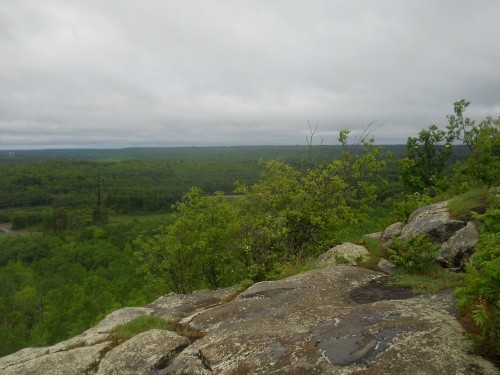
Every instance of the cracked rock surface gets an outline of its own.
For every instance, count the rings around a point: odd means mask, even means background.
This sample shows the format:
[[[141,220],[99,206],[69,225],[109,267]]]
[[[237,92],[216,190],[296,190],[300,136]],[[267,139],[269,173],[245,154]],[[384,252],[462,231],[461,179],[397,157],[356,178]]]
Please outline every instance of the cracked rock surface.
[[[481,357],[468,354],[462,328],[456,318],[455,303],[449,291],[415,297],[402,288],[394,289],[384,284],[385,277],[383,273],[355,267],[341,267],[335,266],[311,271],[282,280],[255,284],[230,302],[224,303],[225,299],[233,293],[234,289],[198,292],[188,296],[171,295],[163,297],[140,310],[131,309],[115,312],[94,328],[61,345],[45,348],[26,349],[0,359],[0,374],[153,374],[157,375],[174,374],[373,374],[498,374],[498,369]],[[172,332],[152,330],[139,335],[116,347],[107,338],[107,331],[114,326],[114,319],[120,323],[130,320],[139,314],[151,314],[167,318],[187,318],[192,329],[205,332],[205,336],[193,342]],[[100,335],[101,342],[91,339],[93,335]],[[73,347],[76,341],[81,347]]]

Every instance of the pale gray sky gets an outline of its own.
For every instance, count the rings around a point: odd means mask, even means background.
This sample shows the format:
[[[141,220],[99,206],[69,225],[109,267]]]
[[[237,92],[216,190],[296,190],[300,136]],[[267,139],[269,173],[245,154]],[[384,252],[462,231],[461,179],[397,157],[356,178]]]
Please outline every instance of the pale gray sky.
[[[324,138],[326,144],[335,144],[338,131],[347,127],[356,135],[373,120],[382,125],[374,134],[378,143],[402,143],[432,123],[444,127],[456,101],[464,97],[472,102],[467,114],[476,119],[500,115],[500,1],[422,0],[324,0],[245,0],[42,0],[0,0],[0,149],[81,148],[114,148],[143,146],[304,144],[309,122],[318,125],[318,136]]]

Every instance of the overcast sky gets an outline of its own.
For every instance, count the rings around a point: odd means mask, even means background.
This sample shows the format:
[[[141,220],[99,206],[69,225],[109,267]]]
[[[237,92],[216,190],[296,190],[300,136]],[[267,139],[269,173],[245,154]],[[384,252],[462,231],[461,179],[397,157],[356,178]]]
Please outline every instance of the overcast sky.
[[[336,144],[339,129],[351,129],[354,136],[372,122],[382,126],[374,132],[377,143],[405,143],[407,138],[434,123],[444,128],[455,101],[465,98],[472,102],[466,114],[475,119],[500,115],[500,1],[422,0],[313,1],[273,0],[150,0],[146,1],[106,0],[0,0],[0,149],[87,148],[112,148],[153,146],[252,145],[306,144],[309,124],[318,126],[317,140],[323,137],[326,144]]]

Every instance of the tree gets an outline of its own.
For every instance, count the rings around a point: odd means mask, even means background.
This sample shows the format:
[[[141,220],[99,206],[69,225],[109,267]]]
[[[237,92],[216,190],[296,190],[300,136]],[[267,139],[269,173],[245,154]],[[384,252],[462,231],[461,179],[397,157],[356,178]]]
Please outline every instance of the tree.
[[[435,125],[430,125],[428,128],[421,131],[418,138],[414,137],[409,137],[407,143],[407,156],[400,161],[399,168],[402,181],[406,188],[412,192],[421,192],[428,188],[442,186],[445,180],[443,171],[447,161],[452,154],[452,150],[453,134],[441,130]]]
[[[248,233],[252,236],[246,238],[246,246],[251,249],[247,253],[268,254],[272,259],[277,255],[283,259],[294,257],[307,257],[318,253],[331,244],[332,232],[345,226],[359,223],[362,213],[370,210],[368,203],[375,198],[377,172],[385,166],[385,162],[379,159],[381,152],[380,148],[375,147],[373,137],[368,140],[368,129],[356,144],[348,147],[348,130],[342,130],[339,135],[339,140],[344,148],[340,159],[333,160],[328,163],[310,167],[303,173],[295,169],[289,164],[277,160],[268,162],[259,182],[251,187],[243,185],[238,186],[236,191],[244,195],[242,207],[242,213]],[[364,149],[359,151],[358,145]]]
[[[213,196],[206,196],[200,188],[193,188],[174,206],[177,212],[174,224],[158,228],[154,236],[141,236],[135,242],[141,249],[135,254],[142,263],[140,270],[150,281],[158,287],[163,286],[177,293],[189,293],[206,285],[214,289],[224,285],[230,285],[231,265],[235,264],[234,249],[238,234],[237,210],[224,198],[222,193],[217,193]]]
[[[476,125],[475,121],[467,117],[464,117],[464,113],[471,102],[463,99],[454,103],[454,115],[448,116],[449,125],[447,127],[449,135],[461,141],[467,146],[470,151],[471,155],[464,165],[459,164],[455,170],[457,179],[462,180],[472,178],[475,182],[490,185],[494,185],[500,183],[500,117],[494,118],[490,116]]]

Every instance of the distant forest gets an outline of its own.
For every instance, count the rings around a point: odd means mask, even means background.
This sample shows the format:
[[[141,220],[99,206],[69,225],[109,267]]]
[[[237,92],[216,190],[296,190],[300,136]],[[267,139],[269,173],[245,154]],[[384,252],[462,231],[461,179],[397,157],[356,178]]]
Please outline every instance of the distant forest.
[[[110,214],[122,214],[146,212],[168,212],[173,204],[194,186],[200,187],[207,195],[220,191],[231,195],[236,181],[248,185],[258,181],[264,161],[281,160],[300,170],[305,170],[313,164],[321,164],[340,157],[342,146],[318,146],[253,146],[231,147],[194,147],[62,150],[0,150],[0,222],[12,222],[14,229],[33,228],[49,230],[75,229],[97,223],[105,222]],[[379,187],[378,198],[383,200],[402,191],[397,169],[398,161],[406,155],[406,145],[384,145],[383,150],[392,154],[383,173],[389,184]],[[449,162],[450,168],[458,160],[463,160],[469,155],[465,146],[454,146],[454,156]]]

